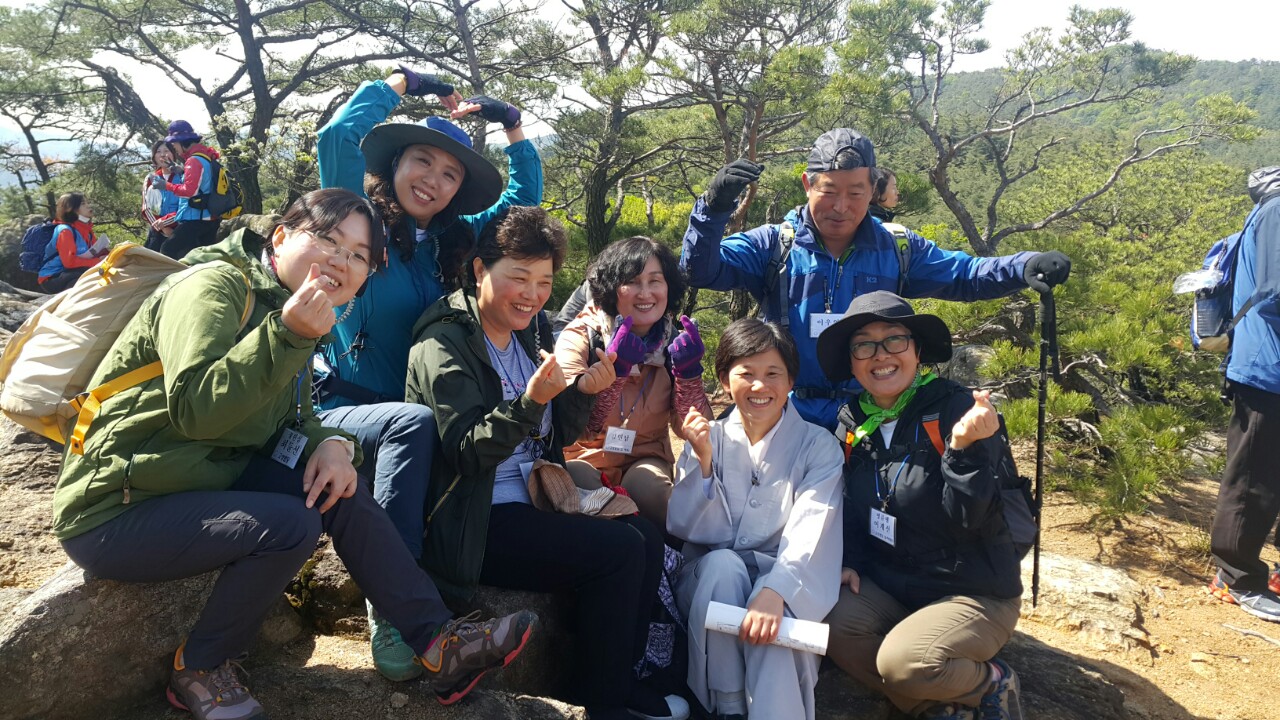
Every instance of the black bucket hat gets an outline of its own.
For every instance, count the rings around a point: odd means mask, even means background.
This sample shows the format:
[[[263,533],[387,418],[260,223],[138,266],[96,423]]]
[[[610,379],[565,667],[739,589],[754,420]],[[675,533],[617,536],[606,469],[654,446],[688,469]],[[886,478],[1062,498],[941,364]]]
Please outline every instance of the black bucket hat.
[[[367,172],[389,179],[393,179],[392,164],[405,147],[419,144],[437,147],[454,156],[464,167],[466,175],[455,197],[458,212],[463,215],[474,215],[488,208],[497,202],[503,190],[501,175],[491,162],[473,149],[470,137],[458,126],[442,118],[432,116],[418,123],[389,123],[376,127],[367,134],[361,143],[361,149],[364,154]]]
[[[917,315],[909,303],[894,293],[883,291],[877,291],[856,297],[849,306],[842,319],[824,329],[817,340],[817,357],[825,375],[833,382],[843,382],[852,378],[849,343],[854,334],[861,328],[871,323],[880,321],[902,325],[910,331],[920,351],[920,363],[938,363],[950,360],[952,353],[951,333],[943,320],[933,315]]]

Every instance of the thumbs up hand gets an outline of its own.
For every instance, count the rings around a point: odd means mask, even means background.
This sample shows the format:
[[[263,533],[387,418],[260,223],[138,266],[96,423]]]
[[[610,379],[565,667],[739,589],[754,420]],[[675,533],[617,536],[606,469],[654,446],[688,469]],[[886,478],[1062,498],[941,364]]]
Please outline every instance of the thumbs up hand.
[[[999,415],[990,400],[990,391],[976,389],[973,393],[975,404],[954,426],[951,433],[950,448],[957,450],[961,450],[976,442],[993,436],[999,428]]]

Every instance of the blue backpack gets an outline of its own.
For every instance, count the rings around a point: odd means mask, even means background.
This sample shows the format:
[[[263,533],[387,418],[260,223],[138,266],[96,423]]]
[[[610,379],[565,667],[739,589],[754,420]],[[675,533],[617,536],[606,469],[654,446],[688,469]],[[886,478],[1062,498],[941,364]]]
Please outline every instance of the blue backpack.
[[[57,253],[56,245],[53,241],[62,228],[70,228],[75,233],[78,242],[80,235],[71,226],[51,220],[47,220],[39,224],[29,227],[23,235],[21,251],[19,258],[19,268],[27,272],[38,273],[45,263]]]

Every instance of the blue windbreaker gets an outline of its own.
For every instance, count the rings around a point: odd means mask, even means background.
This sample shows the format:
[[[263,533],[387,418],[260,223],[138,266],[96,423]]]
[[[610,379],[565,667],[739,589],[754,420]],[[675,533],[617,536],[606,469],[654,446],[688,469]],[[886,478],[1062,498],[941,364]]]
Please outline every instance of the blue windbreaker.
[[[389,400],[403,400],[413,325],[427,308],[444,294],[440,268],[436,258],[435,237],[446,228],[432,226],[407,262],[396,251],[389,251],[387,264],[368,279],[363,295],[355,299],[352,314],[333,328],[334,341],[325,348],[326,360],[340,378],[368,389]],[[372,128],[386,119],[402,100],[384,81],[364,82],[318,135],[317,148],[321,187],[342,187],[364,195],[365,162],[359,143]],[[540,157],[531,141],[525,140],[504,148],[509,161],[509,183],[496,204],[476,215],[458,217],[457,221],[469,223],[476,236],[491,219],[507,206],[536,206],[542,201],[543,179]],[[357,403],[352,399],[330,395],[319,404],[324,409]],[[346,306],[336,309],[340,315]]]
[[[1280,309],[1277,305],[1277,298],[1280,294],[1280,201],[1275,200],[1280,194],[1280,168],[1271,168],[1254,174],[1250,179],[1250,195],[1257,204],[1246,221],[1244,233],[1241,237],[1233,291],[1233,312],[1238,312],[1250,298],[1255,298],[1255,303],[1234,328],[1227,370],[1228,379],[1268,392],[1280,394]]]
[[[899,265],[897,245],[893,235],[868,213],[856,231],[851,249],[841,261],[831,256],[819,241],[806,205],[799,207],[785,218],[797,232],[786,263],[789,324],[800,355],[800,369],[791,398],[804,419],[835,430],[839,407],[862,388],[853,380],[836,386],[826,378],[816,358],[816,340],[809,331],[811,314],[826,312],[843,314],[855,296],[878,290],[898,291]],[[774,247],[779,241],[781,225],[764,225],[720,240],[732,211],[714,212],[700,198],[695,204],[683,242],[681,262],[692,287],[724,291],[744,288],[760,301],[764,286],[764,275]],[[930,297],[967,301],[998,298],[1024,288],[1023,266],[1034,253],[1026,252],[995,258],[976,258],[959,251],[946,251],[908,230],[912,258],[903,295],[907,297]],[[771,303],[764,303],[766,320],[777,322]]]

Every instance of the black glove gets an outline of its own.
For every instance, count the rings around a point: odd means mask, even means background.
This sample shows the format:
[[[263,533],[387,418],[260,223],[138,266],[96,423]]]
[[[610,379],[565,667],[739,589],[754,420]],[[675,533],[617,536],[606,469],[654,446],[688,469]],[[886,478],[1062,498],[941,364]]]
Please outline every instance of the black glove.
[[[1057,251],[1050,251],[1035,254],[1026,262],[1024,269],[1024,278],[1030,288],[1040,294],[1049,293],[1052,287],[1064,283],[1069,277],[1071,266],[1071,261],[1064,253]]]
[[[436,95],[442,97],[448,97],[456,91],[453,86],[440,80],[437,76],[424,73],[420,74],[403,65],[399,65],[398,70],[406,79],[406,95],[416,96]]]
[[[748,184],[758,181],[765,167],[745,159],[739,159],[719,169],[704,194],[708,208],[713,211],[723,212],[734,209],[739,196]]]
[[[480,117],[489,122],[501,123],[506,130],[512,130],[521,123],[521,113],[519,109],[508,103],[486,96],[480,95],[469,98],[464,102],[480,105],[478,113]]]

